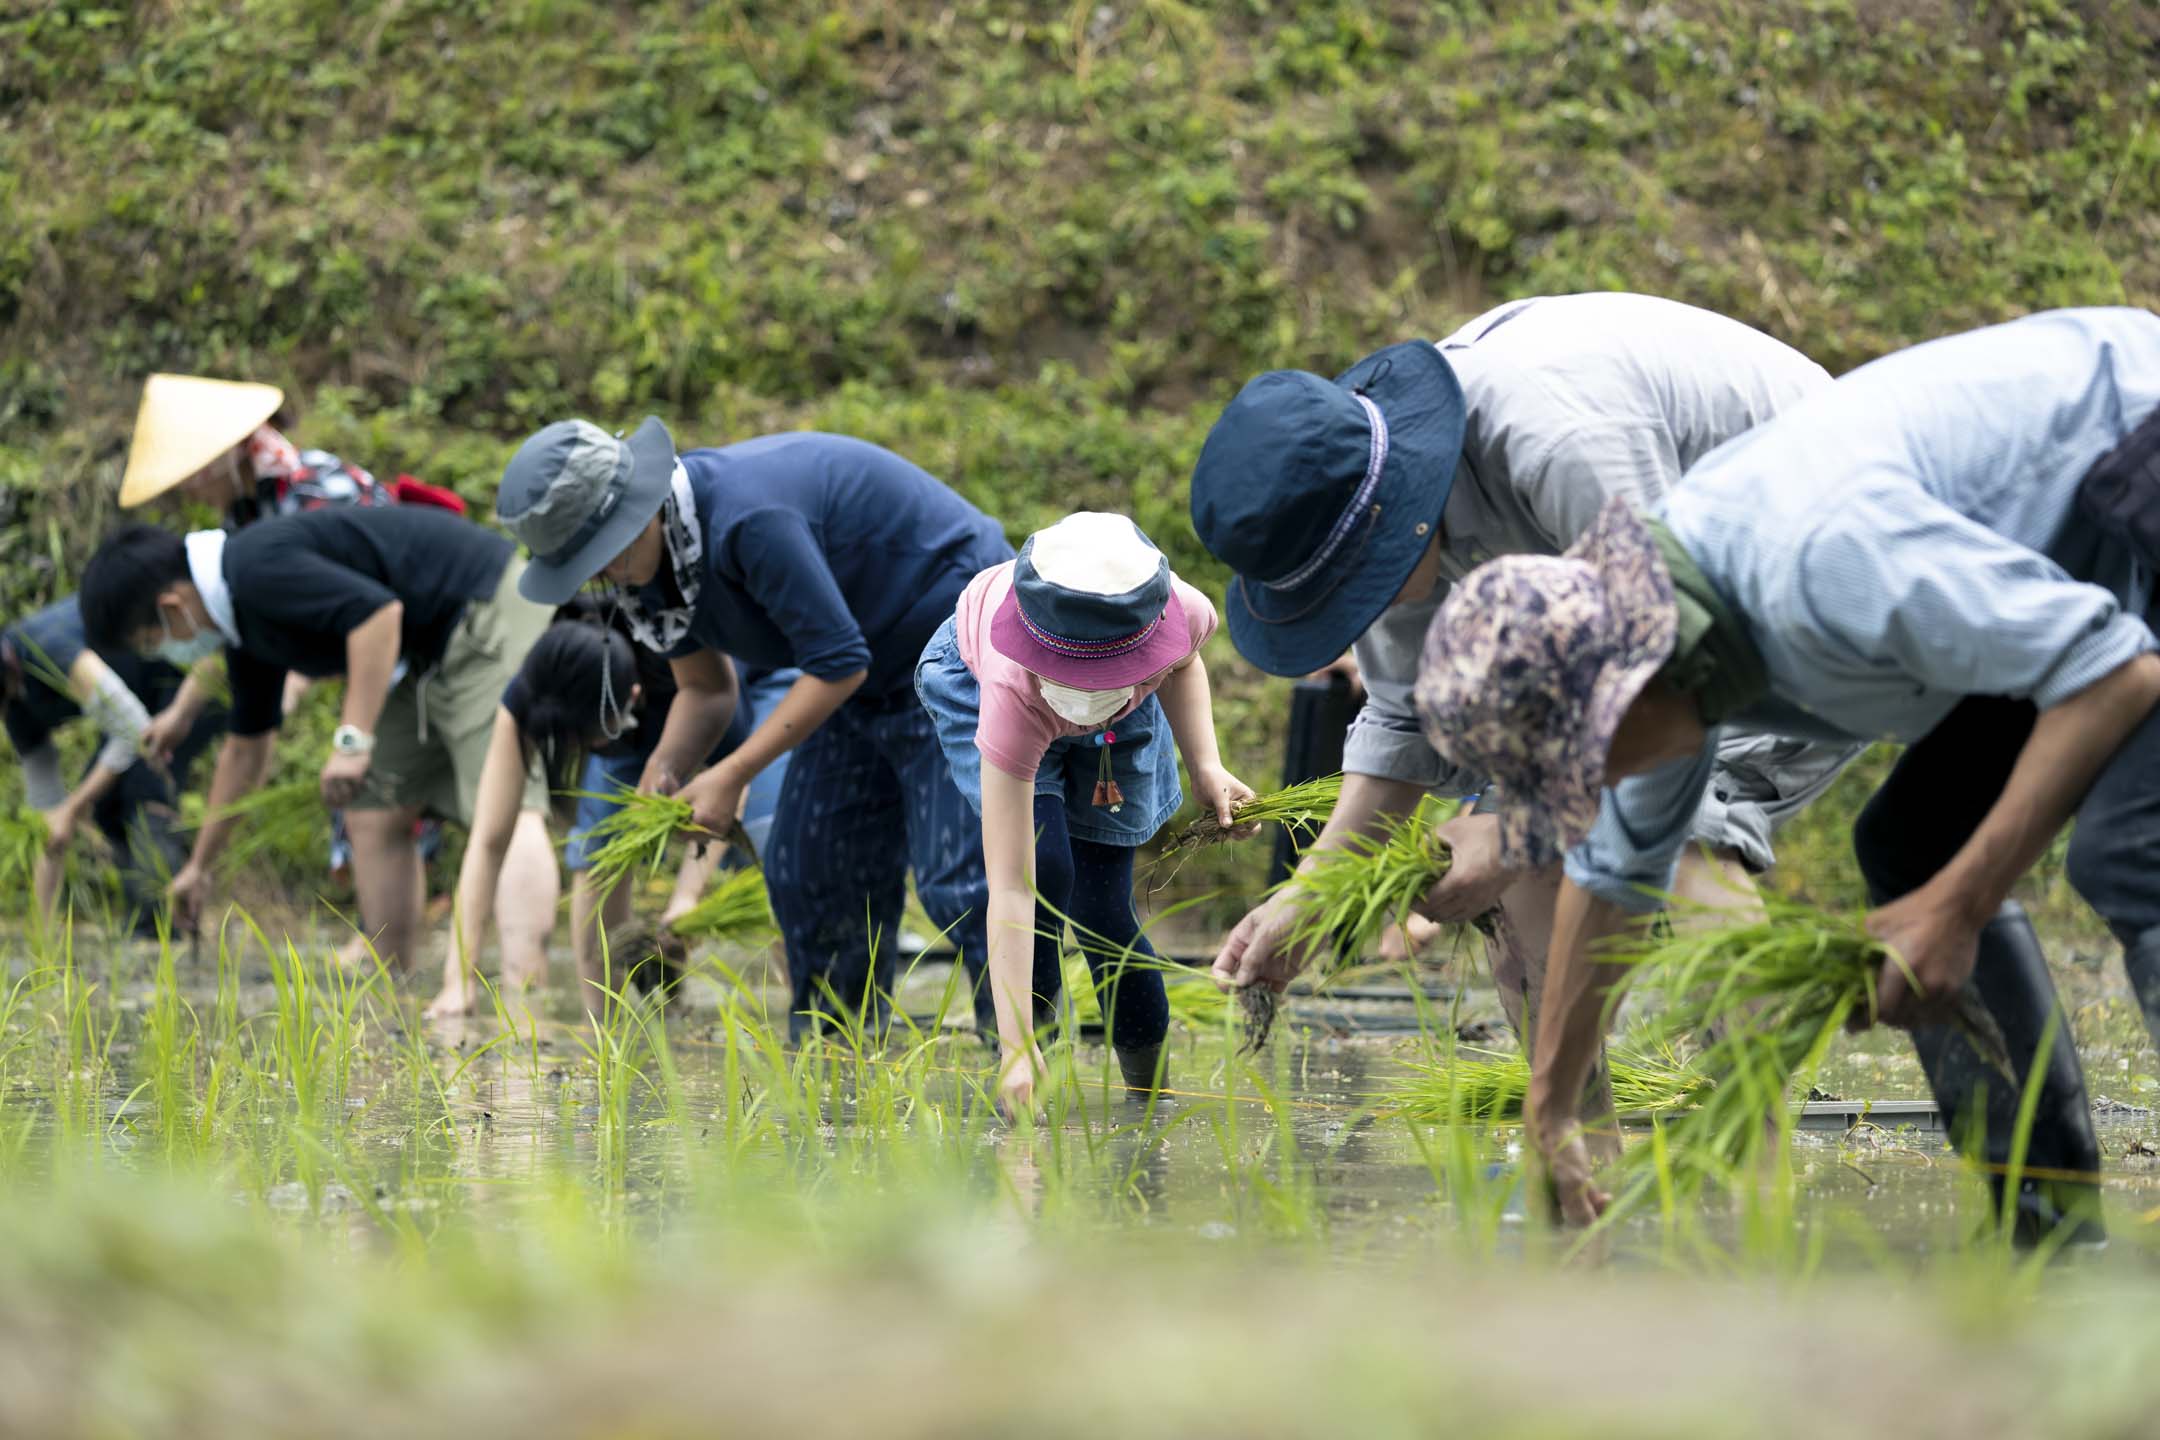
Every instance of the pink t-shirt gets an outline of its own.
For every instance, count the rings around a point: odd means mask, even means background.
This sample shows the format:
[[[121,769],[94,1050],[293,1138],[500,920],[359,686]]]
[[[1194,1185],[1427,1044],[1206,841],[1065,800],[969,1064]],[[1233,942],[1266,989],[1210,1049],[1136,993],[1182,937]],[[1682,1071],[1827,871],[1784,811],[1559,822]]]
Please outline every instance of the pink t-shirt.
[[[1007,562],[975,575],[958,600],[955,622],[958,651],[977,681],[981,696],[976,743],[983,760],[1018,778],[1032,781],[1049,746],[1058,739],[1092,735],[1100,728],[1075,726],[1058,715],[1040,698],[1033,673],[996,650],[989,638],[991,621],[1012,587],[1015,563]],[[1214,631],[1218,623],[1215,609],[1202,593],[1173,576],[1172,583],[1183,607],[1195,652]],[[1134,699],[1107,724],[1110,729],[1153,695],[1167,676],[1167,670],[1136,685]]]

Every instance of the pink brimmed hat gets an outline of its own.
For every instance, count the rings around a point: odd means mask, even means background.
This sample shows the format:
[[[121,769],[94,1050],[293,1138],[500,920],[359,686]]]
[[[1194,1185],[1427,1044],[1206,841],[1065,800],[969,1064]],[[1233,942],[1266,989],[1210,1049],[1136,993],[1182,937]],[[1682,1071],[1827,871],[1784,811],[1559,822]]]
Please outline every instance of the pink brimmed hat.
[[[1012,588],[992,619],[989,639],[998,652],[1041,677],[1077,689],[1112,689],[1150,678],[1185,660],[1193,650],[1189,627],[1163,555],[1128,517],[1100,512],[1077,512],[1030,536],[1019,551]]]

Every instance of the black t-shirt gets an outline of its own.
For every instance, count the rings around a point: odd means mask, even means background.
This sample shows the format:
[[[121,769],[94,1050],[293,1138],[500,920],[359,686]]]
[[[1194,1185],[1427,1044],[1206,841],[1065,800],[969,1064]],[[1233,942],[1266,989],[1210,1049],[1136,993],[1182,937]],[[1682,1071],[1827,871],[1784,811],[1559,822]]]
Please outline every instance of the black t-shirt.
[[[4,727],[18,755],[27,754],[43,745],[53,732],[83,713],[63,681],[88,646],[77,597],[70,595],[22,619],[0,634],[9,647],[20,690],[5,708]],[[116,675],[153,712],[169,702],[183,678],[178,670],[161,660],[124,653],[116,657],[100,654]]]
[[[410,674],[421,674],[439,661],[468,602],[492,596],[514,549],[508,538],[435,507],[404,506],[381,508],[330,508],[261,520],[230,537],[222,559],[241,644],[228,659],[235,735],[256,736],[278,727],[286,671],[317,678],[344,674],[348,634],[393,601],[402,603],[401,654]]]

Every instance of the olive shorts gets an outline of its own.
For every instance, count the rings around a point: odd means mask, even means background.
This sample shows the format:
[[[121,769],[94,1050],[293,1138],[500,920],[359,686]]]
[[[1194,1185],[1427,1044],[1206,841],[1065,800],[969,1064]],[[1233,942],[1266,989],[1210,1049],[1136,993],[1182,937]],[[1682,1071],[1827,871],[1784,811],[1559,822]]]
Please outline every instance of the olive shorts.
[[[525,560],[512,556],[491,598],[469,602],[438,664],[421,677],[407,676],[392,688],[379,719],[370,767],[350,810],[412,807],[461,824],[470,823],[501,697],[534,644],[552,621],[553,609],[524,599],[517,591]],[[546,811],[548,788],[536,765],[527,769],[523,807]]]

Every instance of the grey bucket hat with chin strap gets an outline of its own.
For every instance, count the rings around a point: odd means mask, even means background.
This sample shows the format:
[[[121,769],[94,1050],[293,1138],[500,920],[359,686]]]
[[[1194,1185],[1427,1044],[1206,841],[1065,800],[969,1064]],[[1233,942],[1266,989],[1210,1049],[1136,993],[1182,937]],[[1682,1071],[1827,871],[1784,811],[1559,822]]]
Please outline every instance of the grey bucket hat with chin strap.
[[[553,422],[525,440],[506,467],[498,493],[497,518],[533,555],[518,585],[522,596],[537,603],[561,605],[615,560],[660,510],[669,493],[676,454],[672,437],[658,417],[648,417],[626,438],[611,435],[586,420]]]

